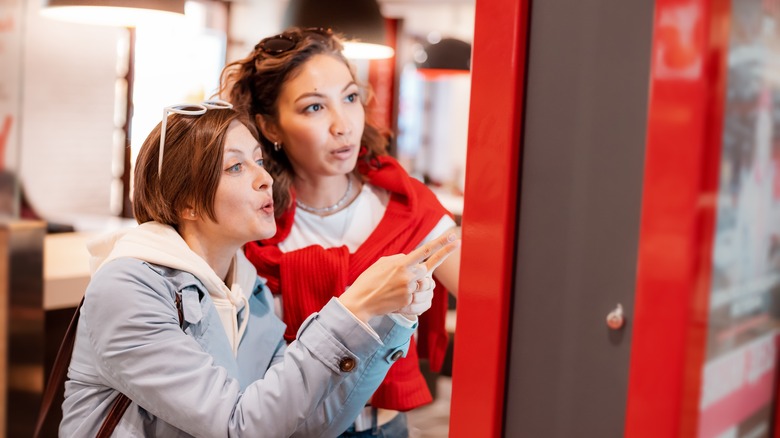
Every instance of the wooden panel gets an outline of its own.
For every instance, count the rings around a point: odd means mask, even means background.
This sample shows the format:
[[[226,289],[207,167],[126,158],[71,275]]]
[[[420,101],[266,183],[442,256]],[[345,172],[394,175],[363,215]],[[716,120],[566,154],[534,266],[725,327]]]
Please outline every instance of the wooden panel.
[[[9,258],[8,252],[10,231],[8,227],[0,226],[0,406],[7,406],[8,401],[7,396],[8,343],[8,322],[9,282],[9,268],[8,264]],[[0,431],[6,431],[7,413],[5,408],[0,409]]]
[[[652,2],[584,2],[577,0],[550,0],[535,2],[531,10],[518,226],[516,275],[513,299],[504,433],[509,437],[619,437],[624,429],[642,182],[653,10]],[[620,303],[630,323],[616,332],[606,327],[606,315]]]
[[[44,383],[45,337],[45,314],[42,306],[43,300],[43,242],[46,229],[46,222],[34,221],[9,221],[0,223],[0,232],[5,234],[4,245],[0,247],[0,252],[4,253],[6,276],[0,277],[5,284],[7,303],[6,335],[3,339],[7,342],[7,353],[6,360],[3,364],[6,378],[6,390],[4,394],[8,402],[3,408],[6,412],[6,436],[11,437],[31,436],[40,403],[40,399]]]

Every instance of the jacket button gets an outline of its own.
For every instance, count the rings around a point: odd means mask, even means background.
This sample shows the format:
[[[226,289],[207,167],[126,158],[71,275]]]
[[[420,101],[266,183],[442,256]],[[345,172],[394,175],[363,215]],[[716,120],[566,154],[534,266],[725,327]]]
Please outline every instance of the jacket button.
[[[391,359],[392,361],[396,361],[401,357],[403,353],[402,350],[398,350],[392,354]]]
[[[351,372],[355,367],[356,363],[354,359],[349,357],[345,357],[340,360],[339,365],[339,369],[343,372]]]

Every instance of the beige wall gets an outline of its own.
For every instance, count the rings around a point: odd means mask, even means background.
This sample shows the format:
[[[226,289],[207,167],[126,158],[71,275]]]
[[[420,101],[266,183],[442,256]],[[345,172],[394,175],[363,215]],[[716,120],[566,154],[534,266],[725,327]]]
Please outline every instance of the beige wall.
[[[110,195],[112,176],[112,155],[117,153],[116,125],[121,126],[122,121],[115,121],[115,98],[117,83],[117,45],[127,34],[126,29],[65,23],[46,19],[39,15],[39,1],[26,1],[23,23],[21,117],[17,169],[29,199],[42,214],[48,217],[66,216],[75,213],[97,215],[110,215]]]

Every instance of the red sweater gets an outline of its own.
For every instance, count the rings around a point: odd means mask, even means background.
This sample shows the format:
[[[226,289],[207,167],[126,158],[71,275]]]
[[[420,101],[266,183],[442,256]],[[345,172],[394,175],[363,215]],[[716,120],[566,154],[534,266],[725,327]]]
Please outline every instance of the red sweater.
[[[276,246],[288,236],[294,220],[295,208],[288,210],[277,220],[278,232],[273,238],[248,244],[245,248],[246,257],[256,266],[259,274],[268,280],[267,284],[274,294],[282,294],[283,315],[287,328],[285,336],[289,343],[294,339],[301,323],[311,314],[320,310],[332,297],[340,295],[361,273],[382,256],[409,252],[419,245],[445,214],[449,214],[436,197],[426,186],[408,175],[394,159],[382,156],[377,159],[377,166],[369,166],[360,161],[359,168],[371,184],[389,191],[391,195],[385,214],[376,228],[355,253],[350,253],[346,246],[325,249],[316,245],[285,253]],[[427,385],[419,369],[418,355],[428,358],[432,370],[441,368],[448,341],[445,325],[448,298],[445,290],[437,284],[432,306],[419,320],[418,348],[413,337],[407,356],[394,364],[372,398],[372,405],[381,408],[405,411],[433,401]]]

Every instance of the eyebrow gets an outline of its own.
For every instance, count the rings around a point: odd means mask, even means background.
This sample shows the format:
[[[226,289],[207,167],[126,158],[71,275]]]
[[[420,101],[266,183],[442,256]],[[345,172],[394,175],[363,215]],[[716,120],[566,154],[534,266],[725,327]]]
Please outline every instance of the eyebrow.
[[[325,96],[321,93],[317,92],[309,92],[303,94],[297,98],[295,100],[296,103],[301,100],[310,97],[323,97]],[[343,93],[348,89],[353,86],[357,86],[357,83],[353,80],[352,80],[343,88],[341,92]]]
[[[243,150],[231,147],[227,147],[229,148],[225,149],[225,154],[230,153],[234,153],[243,154]],[[263,149],[260,143],[255,143],[255,145],[252,151],[253,152],[254,152],[259,149]]]

